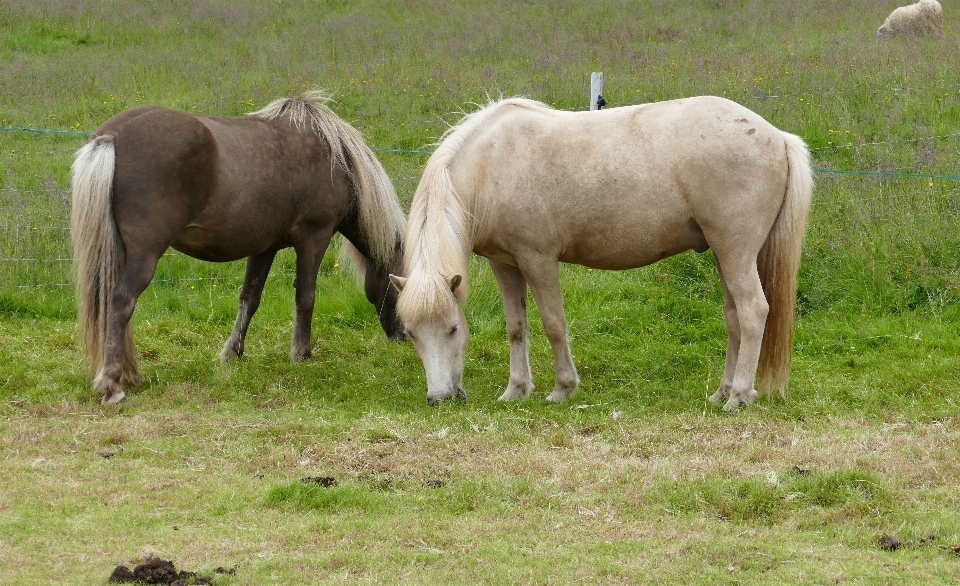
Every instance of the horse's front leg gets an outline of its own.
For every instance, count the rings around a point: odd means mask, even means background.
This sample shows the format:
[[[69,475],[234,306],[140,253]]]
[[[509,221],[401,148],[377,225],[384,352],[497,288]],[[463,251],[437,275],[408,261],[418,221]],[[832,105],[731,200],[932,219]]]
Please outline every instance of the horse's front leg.
[[[124,385],[134,387],[141,385],[143,380],[138,370],[137,359],[130,323],[138,298],[149,284],[154,274],[159,257],[155,255],[147,256],[128,251],[126,262],[112,294],[107,319],[107,331],[104,345],[103,362],[93,381],[93,388],[103,393],[101,403],[106,404],[119,403],[125,399]]]
[[[221,361],[225,362],[243,355],[246,334],[251,320],[259,306],[266,279],[277,251],[270,250],[248,258],[245,275],[239,298],[238,313],[232,333],[224,345],[220,355]]]
[[[294,246],[297,257],[297,265],[295,287],[296,291],[295,298],[296,310],[295,314],[293,340],[291,350],[291,360],[296,361],[312,358],[311,337],[312,317],[315,303],[317,276],[321,261],[332,236],[333,231],[326,231],[315,234],[309,239]]]
[[[521,263],[521,270],[529,283],[539,310],[544,329],[551,344],[554,356],[556,376],[554,389],[546,399],[551,402],[562,402],[572,395],[578,387],[579,380],[569,347],[567,335],[567,323],[564,310],[559,277],[559,267],[556,259],[542,258],[530,262],[526,261]]]
[[[503,299],[506,328],[510,345],[510,378],[505,391],[498,400],[516,400],[527,399],[534,387],[529,360],[528,341],[527,286],[526,279],[518,268],[487,259],[497,281]]]

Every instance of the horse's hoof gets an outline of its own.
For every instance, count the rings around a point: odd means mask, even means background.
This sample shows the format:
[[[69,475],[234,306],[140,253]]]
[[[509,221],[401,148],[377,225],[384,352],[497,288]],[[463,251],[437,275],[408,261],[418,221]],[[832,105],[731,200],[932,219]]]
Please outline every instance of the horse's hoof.
[[[530,396],[534,387],[531,385],[527,386],[521,385],[510,384],[502,395],[498,399],[498,401],[518,401],[526,399]]]
[[[723,407],[724,411],[731,413],[737,413],[742,405],[747,407],[751,406],[759,394],[755,389],[751,389],[748,391],[739,393],[735,392],[730,393],[729,399]]]
[[[290,353],[290,360],[293,362],[306,362],[313,358],[313,351],[309,350],[295,350]]]
[[[754,389],[750,389],[750,390],[740,393],[739,397],[741,402],[746,406],[752,405],[759,396],[759,392]]]
[[[575,389],[571,389],[555,388],[546,398],[547,401],[553,403],[561,403],[567,400],[575,391]]]
[[[238,359],[241,357],[242,353],[236,350],[232,349],[224,348],[219,355],[219,359],[221,363],[225,364]]]
[[[126,397],[125,392],[121,390],[122,391],[107,394],[102,397],[101,402],[103,405],[118,404],[126,401]]]
[[[721,387],[712,395],[708,399],[712,404],[718,405],[722,403],[729,398],[729,389]]]
[[[110,404],[115,404],[123,401],[126,396],[122,386],[118,380],[106,374],[101,370],[94,379],[92,385],[94,390],[102,393],[101,403],[105,405]]]

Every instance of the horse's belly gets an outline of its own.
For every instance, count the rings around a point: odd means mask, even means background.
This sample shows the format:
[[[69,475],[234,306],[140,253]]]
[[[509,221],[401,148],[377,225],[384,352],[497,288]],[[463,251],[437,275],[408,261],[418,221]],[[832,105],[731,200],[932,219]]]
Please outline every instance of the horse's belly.
[[[702,231],[693,221],[665,228],[661,225],[658,230],[630,229],[620,230],[610,226],[596,230],[573,234],[563,239],[563,248],[559,261],[608,270],[624,270],[645,266],[666,258],[692,249],[702,253],[709,248]]]
[[[191,225],[183,229],[171,245],[175,249],[185,254],[201,260],[213,262],[229,262],[249,257],[260,253],[270,248],[282,248],[283,246],[272,246],[265,241],[270,240],[276,245],[277,239],[264,239],[251,234],[234,233],[228,236],[197,226]]]

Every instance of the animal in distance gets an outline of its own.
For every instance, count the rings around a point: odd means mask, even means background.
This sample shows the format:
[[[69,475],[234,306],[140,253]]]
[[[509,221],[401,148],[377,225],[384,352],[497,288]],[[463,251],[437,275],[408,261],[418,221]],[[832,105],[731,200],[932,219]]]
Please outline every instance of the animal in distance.
[[[894,9],[879,28],[875,37],[877,41],[881,41],[890,39],[928,36],[939,37],[942,32],[942,25],[943,17],[941,4],[936,0],[921,0],[916,3]]]
[[[500,400],[526,399],[534,387],[529,363],[526,301],[528,284],[534,296],[554,355],[556,379],[548,401],[564,401],[580,383],[570,352],[559,280],[559,261],[612,271],[640,267],[691,249],[701,253],[712,247],[721,279],[728,338],[725,369],[718,389],[710,398],[732,412],[759,396],[754,386],[758,373],[763,386],[784,392],[789,376],[797,274],[813,185],[808,151],[801,138],[777,129],[755,113],[731,101],[708,96],[585,112],[558,111],[536,101],[515,98],[496,101],[465,117],[445,133],[426,166],[410,207],[404,257],[406,277],[390,276],[400,292],[397,311],[424,365],[429,404],[451,397],[465,398],[461,380],[469,329],[461,306],[467,294],[467,264],[471,251],[487,258],[502,295],[510,352],[510,378]]]
[[[343,253],[364,277],[366,298],[376,307],[384,333],[390,339],[404,336],[395,312],[396,294],[389,285],[388,274],[400,269],[406,220],[393,187],[381,164],[356,130],[335,115],[326,104],[329,99],[322,91],[311,91],[296,99],[280,99],[251,114],[237,117],[209,117],[153,106],[133,107],[107,120],[78,152],[72,167],[72,202],[71,223],[79,314],[79,336],[104,404],[123,401],[126,388],[142,384],[130,323],[138,297],[151,282],[159,260],[169,247],[201,260],[222,262],[247,258],[236,323],[220,354],[222,361],[242,356],[248,326],[259,305],[265,281],[277,251],[292,246],[296,253],[295,314],[291,358],[297,360],[311,357],[311,325],[319,266],[333,234],[344,235]]]

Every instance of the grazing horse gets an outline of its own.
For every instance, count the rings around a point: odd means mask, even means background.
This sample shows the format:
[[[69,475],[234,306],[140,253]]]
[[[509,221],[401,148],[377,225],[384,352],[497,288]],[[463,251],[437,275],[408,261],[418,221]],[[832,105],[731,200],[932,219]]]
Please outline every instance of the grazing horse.
[[[561,112],[534,101],[519,98],[496,101],[468,116],[446,132],[426,166],[411,205],[403,260],[407,278],[390,276],[400,292],[397,311],[425,367],[429,404],[454,396],[464,398],[462,372],[469,331],[461,305],[466,295],[467,264],[471,251],[487,258],[502,294],[510,349],[510,379],[501,400],[525,399],[533,389],[527,342],[527,285],[532,291],[554,354],[556,380],[548,401],[564,401],[580,383],[569,349],[560,287],[558,261],[602,269],[621,270],[644,266],[687,250],[714,250],[723,291],[728,340],[726,364],[720,387],[711,398],[732,412],[755,401],[758,364],[761,383],[784,392],[789,375],[797,273],[813,185],[808,150],[800,138],[778,130],[754,112],[717,96],[692,98],[589,112]]]
[[[241,117],[206,117],[153,106],[134,107],[107,120],[78,152],[72,167],[72,207],[71,220],[79,309],[79,335],[104,404],[124,400],[124,387],[142,384],[129,323],[138,298],[153,278],[159,258],[170,247],[201,260],[221,262],[248,258],[236,323],[220,355],[223,361],[242,356],[247,327],[259,304],[265,281],[277,251],[292,246],[296,253],[296,313],[291,354],[293,361],[311,357],[311,324],[319,265],[335,231],[343,234],[346,257],[355,259],[354,268],[365,273],[365,294],[380,314],[381,324],[388,339],[404,337],[395,313],[396,293],[391,290],[387,276],[400,268],[406,220],[393,187],[382,166],[357,131],[329,110],[324,93],[315,90],[295,99],[278,99],[260,111]]]

